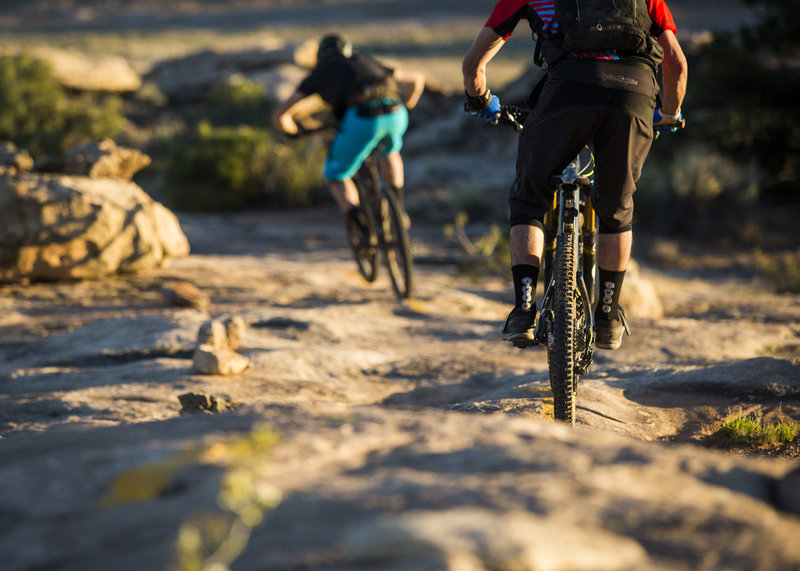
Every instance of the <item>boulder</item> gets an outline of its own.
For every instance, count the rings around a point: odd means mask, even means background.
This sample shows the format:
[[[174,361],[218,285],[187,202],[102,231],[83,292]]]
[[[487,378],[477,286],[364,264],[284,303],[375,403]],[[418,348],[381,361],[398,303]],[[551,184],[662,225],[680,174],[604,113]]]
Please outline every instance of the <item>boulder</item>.
[[[205,412],[219,413],[225,411],[231,407],[231,403],[223,397],[196,393],[185,393],[178,396],[182,413]]]
[[[0,145],[0,174],[10,174],[12,175],[25,172],[29,172],[34,167],[34,162],[27,150],[20,150],[11,142],[2,142]]]
[[[241,316],[234,316],[223,319],[213,319],[205,321],[199,328],[197,342],[198,345],[210,345],[215,348],[235,351],[239,349],[243,340],[247,326],[244,320]]]
[[[177,307],[188,307],[202,310],[206,310],[210,303],[210,299],[209,295],[199,289],[197,286],[190,282],[181,280],[168,280],[161,284],[161,290],[162,294],[169,305]]]
[[[30,173],[14,177],[0,176],[0,282],[44,280],[95,279],[119,273],[131,273],[161,267],[168,259],[188,255],[189,243],[175,215],[131,181],[92,178],[77,176]]]
[[[153,67],[145,76],[146,81],[154,83],[162,93],[174,102],[198,100],[207,96],[210,87],[235,75],[240,74],[248,78],[266,73],[275,68],[287,65],[306,67],[313,63],[308,42],[287,46],[267,45],[241,51],[221,52],[210,50],[195,53],[176,59],[162,61]]]
[[[196,349],[193,355],[193,370],[199,374],[229,376],[241,373],[250,367],[250,360],[246,357],[229,349],[216,348],[211,345],[201,344]]]
[[[638,263],[631,259],[627,269],[620,294],[620,303],[629,316],[649,318],[659,318],[664,316],[664,308],[652,282],[641,275]]]
[[[150,157],[136,149],[120,147],[111,139],[105,139],[88,143],[70,150],[67,154],[64,166],[64,173],[87,176],[93,178],[115,178],[129,180],[140,170],[151,163]]]
[[[51,48],[41,48],[34,51],[37,57],[49,63],[53,71],[53,77],[62,85],[68,88],[81,91],[121,93],[134,92],[140,88],[142,83],[141,78],[125,58],[115,55],[94,55]]]

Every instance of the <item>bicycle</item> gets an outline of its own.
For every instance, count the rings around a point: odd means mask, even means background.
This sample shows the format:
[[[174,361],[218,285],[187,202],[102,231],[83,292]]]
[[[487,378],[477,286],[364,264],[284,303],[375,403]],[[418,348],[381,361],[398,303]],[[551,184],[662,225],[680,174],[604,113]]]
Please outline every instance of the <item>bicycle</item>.
[[[408,230],[408,216],[403,206],[401,197],[395,195],[384,182],[378,164],[377,156],[373,150],[365,160],[353,178],[358,194],[360,207],[363,217],[359,224],[346,217],[345,227],[348,244],[353,254],[360,275],[369,283],[375,282],[379,274],[379,266],[378,253],[380,252],[388,271],[394,292],[399,299],[408,299],[412,297],[414,278],[413,257]],[[335,130],[328,124],[324,122],[309,128],[301,128],[292,138],[304,137],[317,134],[330,138]]]
[[[597,216],[592,205],[591,194],[593,187],[593,157],[587,160],[579,154],[562,172],[552,176],[550,182],[554,191],[553,202],[544,219],[545,244],[542,259],[545,289],[540,311],[534,327],[533,344],[546,346],[550,383],[554,398],[554,418],[574,425],[576,418],[576,396],[579,377],[587,373],[592,362],[595,333],[592,306],[596,300],[595,284],[597,272]],[[519,132],[531,110],[512,106],[503,106],[498,123],[510,124]],[[686,124],[682,118],[678,123],[657,128],[656,135],[665,132],[675,132]],[[621,313],[626,331],[628,324]]]
[[[403,207],[401,197],[395,195],[383,181],[374,152],[368,156],[353,179],[357,189],[366,229],[354,224],[346,224],[347,237],[359,271],[366,281],[372,283],[377,279],[379,266],[377,254],[380,250],[395,293],[399,299],[410,299],[413,294],[414,273],[412,252],[408,231],[408,216]]]

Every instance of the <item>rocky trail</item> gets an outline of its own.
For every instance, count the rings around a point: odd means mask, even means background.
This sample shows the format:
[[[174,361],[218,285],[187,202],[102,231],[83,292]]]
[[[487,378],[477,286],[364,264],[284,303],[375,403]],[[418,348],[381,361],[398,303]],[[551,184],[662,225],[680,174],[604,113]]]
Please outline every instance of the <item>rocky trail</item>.
[[[707,448],[723,417],[734,410],[800,418],[800,299],[769,293],[755,281],[730,273],[641,265],[641,275],[653,284],[664,306],[664,318],[632,317],[633,334],[618,352],[600,352],[579,388],[577,428],[554,423],[544,351],[515,349],[497,340],[510,295],[502,278],[469,279],[447,266],[424,263],[450,251],[439,226],[413,226],[412,237],[418,257],[418,293],[412,303],[396,303],[385,275],[369,286],[356,274],[335,212],[256,213],[231,216],[180,216],[194,253],[166,267],[132,277],[89,282],[2,286],[0,435],[0,551],[4,569],[160,569],[172,562],[179,526],[200,510],[214,510],[221,477],[234,465],[207,455],[268,425],[278,443],[259,459],[257,478],[281,500],[257,528],[232,569],[793,569],[799,564],[797,450],[790,447],[755,456]],[[200,375],[192,370],[192,353],[203,321],[240,315],[247,324],[240,351],[252,365],[238,376]],[[163,283],[190,281],[211,299],[207,310],[174,306],[164,297]],[[205,395],[224,412],[185,412],[179,395]]]
[[[330,208],[293,212],[258,211],[232,215],[177,215],[192,252],[167,266],[94,280],[0,285],[0,567],[3,571],[288,570],[494,571],[499,570],[753,570],[786,571],[800,569],[800,451],[798,442],[754,450],[732,449],[715,433],[730,413],[800,421],[800,295],[776,295],[752,273],[752,253],[637,235],[638,276],[626,276],[626,289],[638,282],[658,305],[630,313],[633,332],[618,352],[600,352],[579,386],[577,427],[554,422],[544,350],[516,350],[498,339],[511,294],[503,277],[468,277],[442,261],[457,259],[461,252],[443,237],[442,222],[416,216],[437,198],[417,197],[411,233],[417,261],[416,298],[398,304],[384,272],[374,285],[363,283],[347,250],[339,215]],[[108,33],[134,45],[126,31],[199,31],[162,44],[148,34],[129,55],[145,71],[158,59],[205,48],[207,31],[287,36],[293,42],[333,23],[376,45],[423,30],[435,40],[401,55],[438,59],[459,86],[458,61],[489,9],[481,2],[461,3],[458,16],[445,2],[184,2],[178,3],[36,2],[0,6],[0,31],[9,31],[12,48],[27,34]],[[447,114],[430,102],[430,120],[407,136],[410,189],[479,188],[503,204],[515,148],[499,133],[489,139],[458,112]],[[748,19],[747,7],[673,0],[670,4],[688,39],[717,28],[733,29]],[[220,322],[229,349],[250,366],[235,374],[204,374],[197,370],[198,342],[213,337]],[[115,38],[104,36],[98,51],[108,52]],[[140,255],[151,246],[134,239]]]

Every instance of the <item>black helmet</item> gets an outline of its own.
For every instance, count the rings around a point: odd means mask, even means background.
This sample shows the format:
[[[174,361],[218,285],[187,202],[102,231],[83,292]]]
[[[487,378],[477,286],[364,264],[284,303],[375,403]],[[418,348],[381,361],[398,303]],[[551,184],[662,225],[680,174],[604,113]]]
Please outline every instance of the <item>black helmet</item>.
[[[317,55],[317,60],[320,61],[332,58],[338,56],[350,57],[352,54],[352,45],[348,39],[342,35],[338,34],[330,34],[323,37],[319,43]]]

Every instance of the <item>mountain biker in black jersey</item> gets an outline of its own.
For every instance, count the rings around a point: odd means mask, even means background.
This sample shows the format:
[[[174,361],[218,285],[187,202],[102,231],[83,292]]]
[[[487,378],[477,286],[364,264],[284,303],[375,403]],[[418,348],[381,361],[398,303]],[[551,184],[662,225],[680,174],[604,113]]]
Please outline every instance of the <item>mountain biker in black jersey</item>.
[[[353,222],[363,228],[364,220],[358,209],[358,194],[352,178],[368,155],[375,149],[384,179],[401,200],[404,181],[403,162],[400,153],[403,136],[408,126],[408,110],[416,105],[424,89],[426,79],[422,73],[399,67],[388,67],[367,54],[355,51],[350,41],[342,34],[328,34],[319,41],[316,66],[300,84],[292,95],[277,108],[272,117],[275,126],[290,136],[300,131],[293,115],[305,99],[317,93],[331,107],[334,117],[338,121],[337,132],[330,146],[324,169],[331,193],[345,216],[347,223]]]
[[[628,325],[618,299],[630,256],[632,237],[633,192],[653,139],[654,125],[671,124],[682,118],[681,105],[686,91],[687,62],[675,35],[677,30],[665,0],[647,0],[646,5],[639,2],[633,28],[642,31],[636,48],[570,51],[564,32],[577,26],[561,23],[556,16],[565,12],[558,0],[500,0],[463,60],[462,70],[468,110],[494,124],[500,116],[500,100],[487,88],[486,65],[501,49],[521,19],[527,19],[539,43],[534,60],[545,65],[546,75],[533,92],[529,104],[533,109],[520,135],[515,180],[509,194],[512,277],[516,302],[504,325],[503,338],[519,347],[533,346],[533,328],[536,316],[535,292],[544,244],[543,219],[554,198],[549,178],[563,169],[586,144],[593,144],[595,163],[595,193],[591,199],[599,217],[598,256],[600,295],[595,314],[597,348],[617,350]],[[575,3],[607,11],[599,0],[575,0]],[[660,64],[662,72],[661,108],[657,108],[659,87],[655,75]]]

